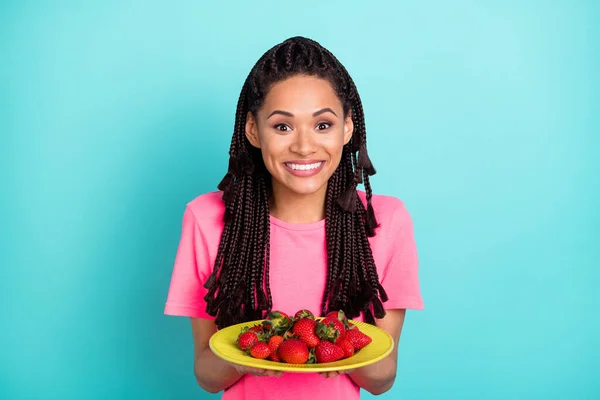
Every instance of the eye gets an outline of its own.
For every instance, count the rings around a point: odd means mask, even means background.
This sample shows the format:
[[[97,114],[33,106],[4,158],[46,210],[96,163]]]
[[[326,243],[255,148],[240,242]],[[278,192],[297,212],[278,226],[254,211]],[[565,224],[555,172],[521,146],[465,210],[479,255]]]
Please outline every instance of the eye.
[[[291,130],[291,129],[288,125],[284,124],[278,124],[274,126],[275,129],[282,132],[287,132]]]
[[[317,125],[317,129],[320,130],[325,130],[329,128],[330,128],[331,124],[327,123],[320,123]]]

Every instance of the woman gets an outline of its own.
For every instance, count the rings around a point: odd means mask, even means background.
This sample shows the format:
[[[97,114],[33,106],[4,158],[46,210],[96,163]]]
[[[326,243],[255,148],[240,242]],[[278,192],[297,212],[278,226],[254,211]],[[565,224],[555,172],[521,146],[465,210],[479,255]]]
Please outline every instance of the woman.
[[[294,374],[240,367],[217,358],[208,347],[208,341],[216,330],[239,322],[262,319],[270,309],[291,313],[306,308],[323,316],[331,310],[343,310],[350,318],[378,325],[398,342],[407,308],[423,309],[418,280],[417,256],[411,219],[402,202],[394,197],[372,194],[369,178],[375,172],[366,150],[366,132],[362,106],[358,92],[348,72],[332,54],[315,41],[295,36],[275,46],[260,58],[245,81],[238,102],[228,170],[217,191],[201,195],[188,204],[184,214],[182,233],[165,310],[165,314],[191,317],[195,352],[195,375],[200,386],[211,393],[223,392],[224,399],[256,399],[274,395],[276,399],[323,398],[358,399],[361,387],[373,394],[384,393],[392,387],[396,374],[398,347],[386,358],[374,364],[353,370],[318,374]],[[365,191],[356,190],[359,183],[364,184]]]

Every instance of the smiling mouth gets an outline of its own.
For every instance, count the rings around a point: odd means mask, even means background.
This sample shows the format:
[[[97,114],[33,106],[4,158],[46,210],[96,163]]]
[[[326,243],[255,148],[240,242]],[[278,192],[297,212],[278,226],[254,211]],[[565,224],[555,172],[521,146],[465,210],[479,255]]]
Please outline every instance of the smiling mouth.
[[[324,161],[318,161],[320,162],[316,162],[308,164],[300,164],[288,162],[284,163],[287,167],[293,170],[298,171],[308,171],[315,170],[321,167],[324,163]]]

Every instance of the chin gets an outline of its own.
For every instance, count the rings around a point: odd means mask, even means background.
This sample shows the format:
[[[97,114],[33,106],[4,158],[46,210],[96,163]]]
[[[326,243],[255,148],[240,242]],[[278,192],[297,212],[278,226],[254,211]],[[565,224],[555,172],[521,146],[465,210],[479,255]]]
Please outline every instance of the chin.
[[[327,184],[318,185],[320,184],[312,184],[308,185],[304,184],[306,185],[293,185],[287,186],[287,189],[296,194],[301,195],[311,195],[317,193],[323,189],[326,185]]]
[[[320,191],[318,190],[320,189],[309,189],[305,190],[294,190],[295,193],[301,195],[312,195]]]

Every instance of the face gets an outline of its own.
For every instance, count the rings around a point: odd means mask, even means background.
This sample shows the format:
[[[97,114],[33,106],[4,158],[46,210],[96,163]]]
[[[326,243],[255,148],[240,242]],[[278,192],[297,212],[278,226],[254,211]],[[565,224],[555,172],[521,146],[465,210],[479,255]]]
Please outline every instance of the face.
[[[246,126],[246,135],[251,144],[260,149],[266,167],[272,176],[274,193],[287,196],[296,195],[325,194],[328,181],[340,163],[343,148],[350,140],[354,129],[350,113],[344,117],[342,104],[328,81],[317,77],[307,76],[295,76],[275,84],[267,94],[263,105],[258,111],[256,117],[248,112]]]

